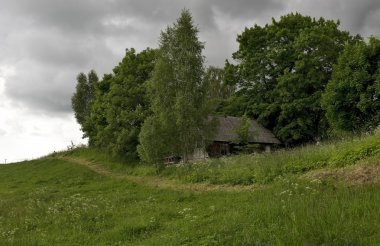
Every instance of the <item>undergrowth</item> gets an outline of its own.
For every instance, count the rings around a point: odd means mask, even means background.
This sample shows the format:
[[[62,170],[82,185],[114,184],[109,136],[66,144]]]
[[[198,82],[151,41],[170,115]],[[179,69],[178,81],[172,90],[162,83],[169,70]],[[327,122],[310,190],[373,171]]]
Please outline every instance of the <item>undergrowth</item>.
[[[175,165],[168,165],[158,169],[154,166],[141,163],[135,160],[127,160],[111,156],[104,152],[90,148],[78,148],[68,152],[62,153],[65,155],[89,160],[105,166],[110,169],[132,175],[145,176],[153,176],[157,175],[189,183],[207,182],[213,184],[248,185],[253,184],[268,184],[280,177],[287,176],[298,175],[313,170],[324,168],[330,168],[343,167],[355,164],[358,161],[374,156],[380,152],[380,130],[370,135],[316,145],[310,145],[289,149],[284,149],[269,153],[265,153],[253,155],[239,155],[206,160],[199,162]]]
[[[376,131],[373,135],[330,143],[326,143],[318,145],[310,145],[293,149],[285,149],[274,152],[255,155],[242,155],[213,159],[203,162],[173,166],[169,166],[162,171],[160,175],[171,177],[182,180],[186,182],[209,182],[215,184],[238,184],[245,185],[257,183],[262,184],[267,184],[282,176],[301,174],[315,169],[341,167],[352,165],[359,161],[370,157],[380,153],[380,131]]]

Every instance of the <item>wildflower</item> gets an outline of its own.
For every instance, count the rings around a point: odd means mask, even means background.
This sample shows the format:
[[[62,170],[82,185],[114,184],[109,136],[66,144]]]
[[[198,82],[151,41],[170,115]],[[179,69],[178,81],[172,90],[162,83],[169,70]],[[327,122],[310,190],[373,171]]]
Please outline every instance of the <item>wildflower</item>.
[[[281,192],[280,195],[282,195],[288,192],[290,190],[285,190]]]
[[[317,179],[315,179],[311,181],[311,183],[315,183],[319,184],[322,183],[321,180]]]
[[[154,217],[151,217],[150,219],[150,223],[155,223],[155,221],[156,221]]]

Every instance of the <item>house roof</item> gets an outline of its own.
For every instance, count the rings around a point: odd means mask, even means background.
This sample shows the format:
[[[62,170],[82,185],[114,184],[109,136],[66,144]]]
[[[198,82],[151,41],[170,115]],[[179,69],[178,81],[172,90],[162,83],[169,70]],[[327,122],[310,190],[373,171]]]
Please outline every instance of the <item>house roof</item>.
[[[240,127],[243,123],[241,118],[228,116],[225,117],[221,116],[216,117],[219,122],[216,132],[215,136],[212,141],[217,141],[230,142],[238,138],[237,132],[236,134],[236,129]],[[250,134],[249,141],[251,143],[258,143],[277,144],[281,143],[274,135],[271,131],[265,128],[261,125],[255,120],[249,118],[250,124],[249,130]]]

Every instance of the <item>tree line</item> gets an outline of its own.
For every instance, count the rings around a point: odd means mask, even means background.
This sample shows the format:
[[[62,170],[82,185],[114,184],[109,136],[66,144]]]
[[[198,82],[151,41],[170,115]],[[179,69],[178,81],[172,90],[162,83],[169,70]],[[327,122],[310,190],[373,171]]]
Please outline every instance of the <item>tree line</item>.
[[[204,45],[198,38],[199,31],[188,10],[183,10],[176,22],[161,32],[159,49],[148,48],[138,53],[132,48],[126,50],[126,55],[110,74],[105,74],[100,81],[95,72],[81,73],[77,76],[77,85],[72,100],[75,116],[91,146],[109,151],[115,155],[142,159],[147,162],[155,163],[168,156],[180,156],[185,160],[198,148],[204,148],[212,134],[215,123],[209,120],[208,115],[224,115],[253,117],[277,136],[284,145],[293,146],[354,132],[368,131],[378,126],[380,121],[380,41],[377,37],[364,38],[339,29],[339,21],[312,18],[296,13],[286,15],[263,26],[256,25],[246,29],[236,38],[240,48],[233,54],[234,63],[226,60],[224,68],[206,67],[202,53]]]

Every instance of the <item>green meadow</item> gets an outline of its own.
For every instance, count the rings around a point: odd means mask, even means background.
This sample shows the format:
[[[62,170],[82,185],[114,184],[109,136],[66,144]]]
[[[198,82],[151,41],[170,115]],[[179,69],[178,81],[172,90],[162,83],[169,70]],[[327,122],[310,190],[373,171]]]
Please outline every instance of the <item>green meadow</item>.
[[[0,166],[0,245],[323,245],[380,245],[380,131],[371,135],[312,146],[277,151],[269,154],[242,155],[210,160],[193,164],[155,167],[115,158],[94,149],[81,148],[53,154],[43,158],[26,162]]]

